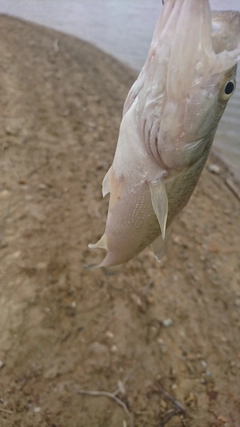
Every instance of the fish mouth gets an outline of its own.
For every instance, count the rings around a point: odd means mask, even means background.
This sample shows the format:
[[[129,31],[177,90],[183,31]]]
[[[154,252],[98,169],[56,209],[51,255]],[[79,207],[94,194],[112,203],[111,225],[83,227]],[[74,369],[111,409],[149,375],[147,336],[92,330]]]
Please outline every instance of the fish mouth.
[[[240,57],[240,40],[239,29],[240,21],[238,13],[218,13],[212,14],[208,0],[166,0],[163,10],[155,31],[152,44],[152,50],[158,49],[167,62],[166,91],[168,97],[177,102],[183,98],[188,92],[190,88],[199,85],[206,74],[214,75],[225,71],[234,66]],[[230,27],[232,27],[227,37],[225,33],[229,31]]]
[[[240,12],[234,11],[214,11],[212,14],[212,36],[213,48],[216,54],[220,53],[224,51],[233,51],[240,48]]]
[[[167,0],[164,6],[161,22],[160,29],[158,44],[164,48],[164,42],[166,46],[168,61],[168,66],[166,82],[166,89],[168,97],[176,101],[182,99],[188,91],[190,86],[198,84],[199,80],[204,73],[204,71],[215,54],[213,49],[211,31],[212,33],[212,19],[211,12],[208,0]]]

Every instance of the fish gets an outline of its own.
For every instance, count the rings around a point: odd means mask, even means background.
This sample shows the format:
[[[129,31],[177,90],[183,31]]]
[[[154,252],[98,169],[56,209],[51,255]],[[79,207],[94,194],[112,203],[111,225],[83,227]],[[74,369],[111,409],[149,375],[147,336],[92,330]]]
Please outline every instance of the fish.
[[[109,271],[113,271],[150,246],[154,253],[157,261],[161,260],[166,250],[173,221],[187,204],[196,185],[208,157],[219,121],[236,87],[236,74],[237,64],[240,58],[240,13],[233,11],[211,12],[209,0],[166,0],[157,23],[146,61],[137,79],[130,89],[124,104],[117,145],[113,162],[102,183],[102,193],[104,198],[110,192],[109,206],[104,234],[97,243],[88,245],[90,249],[103,249],[107,251],[103,260],[97,265],[91,265],[91,268],[101,267]]]

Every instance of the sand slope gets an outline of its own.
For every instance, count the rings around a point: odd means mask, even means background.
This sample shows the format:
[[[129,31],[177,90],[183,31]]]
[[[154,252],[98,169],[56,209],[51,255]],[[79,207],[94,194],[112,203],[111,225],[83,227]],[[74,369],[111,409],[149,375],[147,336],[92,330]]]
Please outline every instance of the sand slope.
[[[0,184],[0,210],[1,238],[0,259],[0,427],[118,427],[131,424],[128,415],[115,401],[105,397],[91,397],[78,394],[79,389],[114,391],[130,371],[130,377],[118,395],[135,419],[135,426],[159,426],[174,405],[156,389],[156,381],[186,408],[186,415],[173,416],[166,425],[170,427],[190,426],[195,427],[240,426],[240,259],[239,255],[240,203],[224,182],[230,175],[221,164],[221,174],[213,175],[206,168],[189,205],[174,224],[172,237],[166,257],[159,265],[149,249],[129,262],[118,275],[106,278],[101,271],[87,272],[83,265],[100,260],[101,254],[87,250],[87,243],[96,241],[103,233],[108,201],[101,198],[101,182],[113,158],[124,99],[135,76],[130,70],[86,43],[50,30],[7,17],[0,17],[0,140],[2,146]]]

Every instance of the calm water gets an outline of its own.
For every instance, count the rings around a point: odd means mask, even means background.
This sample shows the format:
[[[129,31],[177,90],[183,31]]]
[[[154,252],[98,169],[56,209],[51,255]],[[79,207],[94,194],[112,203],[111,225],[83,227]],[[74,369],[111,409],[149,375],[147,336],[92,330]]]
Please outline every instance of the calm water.
[[[144,63],[148,50],[153,32],[161,7],[161,0],[42,0],[0,0],[0,13],[5,13],[51,27],[89,41],[133,68],[139,71]],[[225,161],[230,165],[240,180],[240,66],[238,72],[238,87],[221,121],[214,143],[215,150],[220,152]],[[240,10],[240,0],[209,0],[213,9],[229,9]]]

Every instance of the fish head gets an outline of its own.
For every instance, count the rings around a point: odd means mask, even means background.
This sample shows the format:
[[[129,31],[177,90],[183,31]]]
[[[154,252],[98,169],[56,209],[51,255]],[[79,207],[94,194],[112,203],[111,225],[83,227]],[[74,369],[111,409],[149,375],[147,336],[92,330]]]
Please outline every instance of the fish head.
[[[149,54],[142,75],[145,79],[147,90],[144,98],[149,100],[141,111],[144,124],[148,120],[158,120],[157,133],[157,151],[154,159],[160,158],[159,164],[165,164],[168,169],[178,171],[190,166],[209,149],[220,119],[236,87],[236,73],[237,63],[240,58],[240,12],[221,12],[212,14],[208,0],[166,0],[164,7],[155,31]],[[153,146],[153,138],[149,138],[147,143]],[[154,154],[154,147],[150,145],[150,151]],[[149,135],[149,129],[154,127],[150,125],[146,127]]]

